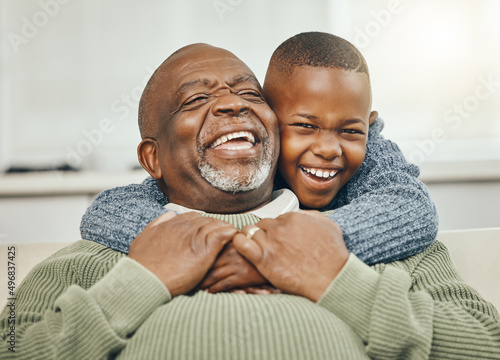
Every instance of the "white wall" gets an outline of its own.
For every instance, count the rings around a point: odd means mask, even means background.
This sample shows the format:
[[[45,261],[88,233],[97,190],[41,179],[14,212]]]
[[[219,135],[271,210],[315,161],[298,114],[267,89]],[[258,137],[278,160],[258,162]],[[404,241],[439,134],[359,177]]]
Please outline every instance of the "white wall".
[[[0,219],[2,219],[0,227],[0,243],[12,243],[16,244],[44,242],[71,242],[81,239],[79,228],[82,216],[92,200],[94,196],[76,195],[70,196],[51,196],[0,198]]]
[[[104,170],[128,168],[135,164],[135,146],[139,139],[136,123],[137,103],[145,82],[160,62],[177,48],[192,42],[207,42],[230,49],[243,59],[263,79],[269,57],[277,45],[296,33],[313,30],[333,32],[345,37],[359,47],[368,60],[373,85],[374,107],[386,121],[386,136],[397,141],[413,162],[431,161],[455,157],[500,157],[500,23],[497,19],[500,9],[500,2],[496,0],[318,0],[314,1],[288,0],[151,0],[143,1],[121,0],[32,0],[16,1],[0,0],[0,77],[0,164],[8,162],[14,165],[52,166],[68,161],[78,167]],[[464,140],[473,140],[473,148],[464,145]],[[89,136],[98,145],[87,146]],[[105,119],[107,126],[100,130],[100,123]]]
[[[500,227],[500,181],[484,181],[482,182],[454,182],[432,183],[427,184],[429,191],[438,211],[439,216],[440,230],[455,230]]]
[[[172,52],[189,43],[204,42],[230,49],[250,66],[259,78],[263,78],[271,52],[283,41],[298,32],[314,29],[324,31],[329,31],[328,0],[319,0],[312,4],[302,1],[228,0],[206,1],[196,0],[170,1],[160,0],[135,1],[115,0],[72,0],[8,1],[2,0],[0,9],[4,23],[1,31],[2,53],[1,61],[3,92],[0,98],[0,117],[10,125],[9,136],[2,138],[2,142],[9,141],[10,161],[13,165],[50,166],[69,160],[73,166],[103,170],[128,168],[136,163],[135,147],[139,140],[137,125],[137,106],[143,87],[155,68]],[[98,145],[86,146],[87,137],[93,138]],[[100,130],[100,124],[104,118],[106,126]]]
[[[229,49],[244,60],[262,81],[271,52],[283,41],[296,33],[313,30],[333,32],[355,43],[367,58],[373,83],[374,105],[386,122],[385,136],[399,143],[410,159],[417,162],[437,162],[450,160],[473,162],[480,159],[500,160],[500,21],[500,0],[318,0],[312,1],[290,0],[105,0],[0,0],[0,171],[9,165],[42,167],[53,166],[66,162],[81,168],[102,171],[120,171],[136,165],[136,147],[139,137],[136,121],[138,98],[151,73],[171,52],[188,43],[206,42]],[[441,222],[446,230],[491,223],[499,193],[488,185],[472,181],[471,186],[462,187],[458,184],[436,185],[431,191],[442,213]],[[0,231],[13,217],[12,212],[0,213]],[[473,209],[482,206],[492,217],[484,216]],[[456,217],[451,210],[464,209]]]
[[[385,136],[398,141],[412,162],[434,161],[469,158],[500,158],[500,46],[500,23],[497,18],[500,13],[500,2],[493,0],[472,1],[468,0],[421,0],[417,1],[357,0],[351,2],[352,23],[346,36],[358,46],[366,57],[371,73],[375,107],[386,122]]]

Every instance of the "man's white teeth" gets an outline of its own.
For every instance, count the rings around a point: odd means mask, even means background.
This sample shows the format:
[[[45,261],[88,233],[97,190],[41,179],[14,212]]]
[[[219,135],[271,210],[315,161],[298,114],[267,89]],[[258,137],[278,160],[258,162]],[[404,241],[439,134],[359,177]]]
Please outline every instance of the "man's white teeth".
[[[255,140],[255,139],[252,133],[247,131],[238,131],[240,132],[235,132],[221,136],[210,145],[212,149],[230,140],[237,139],[241,138],[247,141],[252,145],[254,144]],[[229,148],[235,150],[241,149],[245,149],[250,147],[252,146],[236,146],[232,148]]]
[[[253,145],[249,143],[248,144],[239,146],[236,146],[228,147],[227,150],[239,150],[248,149],[252,147]]]
[[[317,176],[315,177],[326,178],[330,178],[334,176],[338,172],[334,170],[330,171],[324,170],[319,170],[311,168],[307,168],[303,167],[303,171],[304,169],[307,173]]]

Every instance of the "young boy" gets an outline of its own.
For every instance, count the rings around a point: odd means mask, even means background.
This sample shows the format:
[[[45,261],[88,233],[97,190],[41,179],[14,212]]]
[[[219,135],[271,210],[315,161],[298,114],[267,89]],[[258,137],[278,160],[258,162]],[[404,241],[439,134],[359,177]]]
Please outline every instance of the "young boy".
[[[329,218],[340,226],[348,249],[366,263],[390,262],[411,256],[427,248],[434,240],[438,227],[436,209],[424,185],[417,179],[419,172],[417,167],[406,162],[398,147],[380,135],[383,125],[376,112],[371,110],[371,90],[367,65],[361,53],[349,42],[331,34],[312,32],[296,35],[280,45],[271,58],[264,85],[265,97],[277,115],[281,130],[281,150],[276,185],[290,187],[295,193],[304,209],[336,210],[328,213]],[[163,207],[168,201],[151,177],[140,183],[105,191],[96,198],[83,217],[81,227],[82,238],[95,241],[127,254],[129,245],[148,223],[166,211]],[[210,276],[210,281],[202,283],[202,287],[210,287],[229,275],[229,271],[218,271],[224,275]],[[241,287],[259,282],[242,279],[235,282]],[[227,266],[227,262],[216,262],[214,269]]]

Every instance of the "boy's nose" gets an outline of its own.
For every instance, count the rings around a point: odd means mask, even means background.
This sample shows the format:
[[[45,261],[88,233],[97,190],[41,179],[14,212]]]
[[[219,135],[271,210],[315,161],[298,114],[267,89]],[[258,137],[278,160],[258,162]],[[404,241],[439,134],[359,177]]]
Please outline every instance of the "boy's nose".
[[[318,138],[311,149],[314,154],[326,160],[331,160],[342,155],[342,148],[339,139],[333,134],[325,132],[326,133],[320,133]]]
[[[250,104],[244,99],[237,95],[233,94],[225,94],[218,97],[212,107],[212,113],[216,116],[221,116],[225,115],[236,116],[244,114],[250,112]]]

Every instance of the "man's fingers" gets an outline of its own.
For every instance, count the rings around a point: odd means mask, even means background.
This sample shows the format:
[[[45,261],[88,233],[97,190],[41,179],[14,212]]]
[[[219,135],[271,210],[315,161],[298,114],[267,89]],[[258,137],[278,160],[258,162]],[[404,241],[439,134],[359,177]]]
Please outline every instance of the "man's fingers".
[[[176,213],[173,211],[169,211],[161,215],[149,223],[149,226],[153,227],[158,225],[162,223],[170,220],[176,216]]]
[[[232,278],[231,280],[232,275],[228,277],[218,281],[214,284],[209,287],[208,290],[210,293],[214,293],[226,291],[230,290],[234,288]]]
[[[314,217],[323,219],[324,217],[325,219],[325,215],[324,215],[320,212],[317,210],[299,210],[299,211],[295,213],[299,214],[303,214],[305,215]]]
[[[230,228],[234,229],[235,233],[237,232],[236,228],[232,225],[226,222],[216,219],[208,217],[200,217],[199,219],[191,219],[190,224],[193,228],[197,228],[197,237],[206,239],[210,233],[219,229],[226,228]]]
[[[233,245],[238,252],[242,255],[255,266],[259,263],[263,255],[263,251],[259,244],[255,240],[248,238],[245,234],[239,233],[234,236],[233,241]]]
[[[247,294],[247,292],[245,290],[241,289],[234,289],[230,291],[232,293],[242,295]]]
[[[232,272],[232,270],[228,267],[219,267],[214,269],[209,272],[201,283],[200,286],[201,289],[205,289],[210,287],[222,279],[229,276]],[[216,266],[216,264],[213,265]]]
[[[276,224],[276,219],[274,219],[266,218],[261,220],[255,225],[265,231],[266,230],[271,228],[275,226]]]
[[[267,295],[271,294],[271,292],[268,288],[264,287],[246,287],[248,288],[244,288],[245,292],[249,294],[263,295]]]
[[[217,255],[228,242],[230,242],[238,231],[234,226],[230,225],[226,225],[224,226],[218,227],[207,234],[205,238],[207,248],[212,254]]]
[[[226,277],[222,279],[221,279],[209,287],[208,290],[209,292],[214,293],[227,291],[234,290],[237,286],[239,289],[239,284],[240,282],[237,275],[230,275]]]

